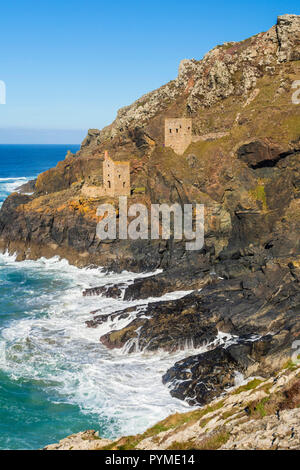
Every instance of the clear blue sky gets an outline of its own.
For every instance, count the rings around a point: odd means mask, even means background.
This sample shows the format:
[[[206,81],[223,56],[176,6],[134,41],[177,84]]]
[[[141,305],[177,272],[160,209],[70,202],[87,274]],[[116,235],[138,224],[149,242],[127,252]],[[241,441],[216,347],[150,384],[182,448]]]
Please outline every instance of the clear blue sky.
[[[99,0],[76,1],[58,0],[39,1],[16,0],[1,3],[0,48],[0,80],[5,81],[7,88],[7,105],[0,105],[0,143],[79,143],[88,128],[102,128],[113,120],[119,107],[129,104],[143,94],[156,88],[176,77],[179,61],[184,58],[199,58],[216,45],[228,41],[238,41],[270,28],[276,21],[277,15],[288,13],[300,14],[299,0],[291,1],[266,0],[240,1],[152,0],[103,1]]]

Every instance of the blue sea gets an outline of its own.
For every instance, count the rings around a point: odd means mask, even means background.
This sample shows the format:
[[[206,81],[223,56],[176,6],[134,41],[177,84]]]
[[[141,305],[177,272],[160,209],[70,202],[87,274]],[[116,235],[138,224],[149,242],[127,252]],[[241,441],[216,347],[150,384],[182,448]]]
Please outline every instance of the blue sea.
[[[100,336],[111,330],[115,330],[125,326],[136,316],[134,310],[129,319],[113,320],[94,329],[86,327],[85,321],[92,318],[91,310],[100,309],[99,314],[112,313],[123,308],[136,305],[137,312],[144,304],[159,298],[133,302],[99,297],[82,297],[82,291],[86,288],[118,282],[131,283],[137,275],[125,271],[121,274],[105,273],[103,269],[79,269],[69,265],[68,261],[57,258],[17,262],[13,254],[1,253],[0,258],[0,449],[38,449],[48,444],[56,442],[70,434],[88,429],[98,430],[101,436],[110,438],[144,431],[149,426],[176,411],[186,411],[190,408],[184,403],[172,397],[161,381],[162,374],[178,360],[195,352],[188,344],[186,350],[171,354],[142,352],[137,348],[135,353],[128,354],[128,344],[121,350],[107,350],[99,341]],[[21,184],[35,177],[64,158],[68,148],[74,153],[79,147],[68,145],[36,145],[14,146],[0,145],[0,202]],[[161,298],[181,298],[186,292],[174,292]]]

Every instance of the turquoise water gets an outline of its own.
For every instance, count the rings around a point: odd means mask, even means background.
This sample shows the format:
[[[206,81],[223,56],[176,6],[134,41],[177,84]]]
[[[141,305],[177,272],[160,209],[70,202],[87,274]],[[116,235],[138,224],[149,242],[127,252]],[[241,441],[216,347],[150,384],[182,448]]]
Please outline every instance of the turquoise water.
[[[38,383],[33,378],[13,377],[13,369],[8,372],[0,370],[0,449],[38,448],[44,445],[48,433],[50,441],[58,436],[64,437],[66,432],[73,432],[73,428],[79,430],[87,426],[87,417],[81,414],[78,406],[60,402],[48,387],[47,381]],[[58,288],[67,287],[71,280],[56,281],[54,276],[40,276],[27,269],[16,269],[13,265],[9,267],[1,259],[0,264],[0,328],[1,332],[14,321],[25,319],[29,311],[33,315],[32,305],[37,304],[36,297],[42,292],[49,295]],[[0,145],[0,203],[18,186],[35,177],[40,173],[56,165],[58,161],[63,159],[68,149],[75,153],[80,146],[70,145]],[[38,314],[42,315],[47,309],[47,301],[42,305],[38,305]],[[39,423],[39,432],[34,428],[34,423]],[[89,422],[93,423],[93,419],[89,416]],[[19,361],[16,355],[14,360]]]
[[[37,324],[40,318],[48,318],[56,298],[74,287],[74,277],[66,271],[61,275],[58,270],[33,263],[16,264],[12,258],[0,257],[0,330],[1,334],[0,343],[0,448],[18,449],[37,448],[70,434],[88,428],[97,428],[106,434],[105,420],[100,424],[98,415],[82,413],[79,405],[72,404],[69,395],[67,400],[62,390],[64,386],[64,371],[69,372],[70,361],[64,361],[64,355],[57,346],[50,349],[45,337],[46,335],[51,346],[51,337],[62,335],[62,329],[48,325],[46,320],[43,326]],[[53,359],[48,357],[53,354]]]
[[[134,305],[134,302],[125,302],[121,300],[81,296],[84,288],[122,281],[130,284],[135,276],[127,272],[117,275],[103,273],[101,269],[78,269],[57,258],[46,260],[16,262],[14,256],[0,253],[0,449],[37,449],[63,438],[72,433],[88,429],[97,429],[104,438],[140,432],[171,413],[188,409],[187,405],[171,397],[167,388],[162,385],[161,376],[173,363],[192,352],[182,351],[172,355],[165,353],[149,354],[141,351],[128,355],[126,349],[109,351],[99,341],[100,336],[111,330],[126,326],[130,319],[110,321],[95,329],[87,328],[84,322],[92,318],[91,310],[100,309],[99,313],[107,314]],[[4,198],[20,184],[63,159],[68,148],[75,152],[77,148],[67,146],[0,146],[0,197]],[[167,294],[167,298],[178,298],[186,293]],[[145,301],[135,302],[139,310]],[[130,317],[135,319],[135,311]]]
[[[13,381],[10,373],[0,370],[0,448],[16,449],[21,448],[38,448],[45,444],[45,436],[49,433],[50,441],[58,436],[64,437],[66,430],[73,432],[74,428],[79,430],[86,426],[86,417],[81,414],[78,406],[58,402],[57,397],[52,394],[46,382],[37,383],[34,379],[15,377]],[[75,153],[80,146],[68,145],[0,145],[0,204],[9,193],[28,180],[36,177],[40,172],[48,169],[64,158],[68,149]],[[29,270],[17,269],[12,266],[7,267],[2,259],[0,263],[0,330],[2,331],[12,322],[26,317],[36,301],[36,296],[42,292],[50,294],[55,289],[62,286],[61,279],[58,283],[53,276],[38,276]],[[47,310],[47,301],[38,307],[39,314]],[[39,433],[37,433],[34,425],[39,422]],[[71,283],[65,278],[64,287]]]

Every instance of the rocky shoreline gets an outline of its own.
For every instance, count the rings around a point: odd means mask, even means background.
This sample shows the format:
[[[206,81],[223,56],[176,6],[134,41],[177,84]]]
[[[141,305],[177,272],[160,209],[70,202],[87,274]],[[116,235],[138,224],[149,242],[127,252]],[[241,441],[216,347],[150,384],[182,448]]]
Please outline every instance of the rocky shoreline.
[[[136,280],[129,286],[117,285],[89,288],[82,294],[141,300],[178,291],[189,291],[188,295],[176,300],[163,300],[112,313],[127,322],[125,327],[98,337],[107,348],[126,348],[128,355],[138,351],[175,351],[191,344],[195,347],[207,346],[207,350],[173,365],[162,379],[173,395],[194,405],[206,405],[233,385],[237,372],[248,378],[258,375],[266,379],[273,376],[290,360],[293,346],[300,333],[300,107],[292,102],[293,84],[300,76],[300,15],[282,15],[270,30],[237,43],[229,43],[213,48],[201,61],[187,60],[181,62],[177,78],[119,111],[116,120],[104,130],[91,129],[77,154],[68,153],[64,161],[39,176],[30,186],[31,194],[12,193],[0,209],[0,250],[17,254],[17,260],[59,256],[78,266],[103,266],[106,270],[139,272],[161,270],[160,274]],[[186,252],[184,240],[100,240],[96,237],[97,209],[99,203],[108,202],[117,207],[117,198],[87,197],[81,188],[90,186],[96,191],[102,180],[103,150],[119,161],[130,161],[132,188],[130,203],[142,203],[149,207],[151,203],[205,204],[205,245],[200,251]],[[162,144],[165,117],[191,116],[195,138],[183,155],[179,156]],[[111,322],[113,316],[95,310],[83,328],[97,328],[101,324]],[[234,340],[223,344],[216,339],[221,332]],[[227,444],[233,435],[231,429]]]
[[[172,352],[190,345],[196,348],[205,346],[208,351],[188,358],[176,364],[163,376],[163,381],[170,386],[171,394],[192,404],[203,405],[222,392],[226,387],[234,385],[235,374],[240,371],[246,378],[258,374],[265,377],[275,373],[290,359],[292,352],[292,345],[299,335],[300,320],[299,316],[300,294],[299,289],[300,269],[290,262],[285,266],[273,262],[268,264],[260,275],[254,273],[238,279],[202,278],[193,277],[194,283],[174,282],[173,287],[181,288],[194,287],[198,284],[199,288],[177,300],[163,300],[133,307],[104,316],[100,311],[91,311],[91,319],[86,322],[87,327],[93,328],[116,319],[128,320],[122,329],[109,331],[98,339],[108,348],[125,348],[128,354],[138,351],[154,352],[161,349]],[[168,287],[168,272],[136,280],[125,289],[123,285],[99,289],[95,288],[86,291],[83,295],[122,295],[124,299],[141,299],[163,295]],[[230,341],[221,345],[216,339],[220,332],[227,334]],[[175,383],[174,387],[169,385]]]
[[[58,443],[45,446],[46,450],[180,450],[300,450],[300,372],[299,367],[288,364],[285,368],[268,380],[260,378],[253,379],[245,385],[236,387],[221,398],[210,402],[210,404],[200,409],[183,414],[176,413],[139,435],[122,437],[114,441],[103,439],[94,431],[87,431],[69,436]]]

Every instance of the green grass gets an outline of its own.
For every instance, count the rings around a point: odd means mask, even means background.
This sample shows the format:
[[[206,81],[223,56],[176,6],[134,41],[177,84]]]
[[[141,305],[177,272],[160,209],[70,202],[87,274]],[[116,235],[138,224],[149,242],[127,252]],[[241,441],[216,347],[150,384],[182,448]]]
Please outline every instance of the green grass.
[[[191,439],[187,441],[181,442],[176,441],[169,446],[167,450],[216,450],[226,443],[230,437],[230,433],[225,431],[221,431],[208,438],[204,439],[199,443],[195,443],[195,441]]]
[[[241,386],[236,390],[232,393],[235,395],[239,394],[246,391],[252,390],[258,387],[263,381],[264,380],[257,379],[253,379],[253,380],[242,386]]]
[[[286,362],[286,363],[283,367],[283,369],[287,369],[293,371],[297,369],[298,367],[297,363],[296,365],[291,359]]]
[[[262,204],[262,208],[263,210],[267,210],[267,202],[266,198],[265,189],[264,185],[260,184],[259,184],[252,190],[250,190],[250,195],[257,201],[261,202]]]
[[[197,447],[197,449],[202,450],[216,450],[218,449],[228,441],[230,437],[230,433],[225,431],[221,431],[216,434],[202,441]]]
[[[255,411],[259,413],[259,414],[262,418],[268,414],[265,408],[265,404],[270,400],[270,397],[264,397],[255,407]]]
[[[225,420],[237,414],[237,412],[234,408],[233,410],[230,410],[222,414],[221,419]]]
[[[144,187],[135,187],[137,188],[133,188],[133,194],[145,193],[146,192],[146,188]]]
[[[209,405],[204,408],[190,412],[182,414],[183,413],[177,413],[168,417],[164,420],[158,423],[144,432],[143,434],[134,436],[128,436],[115,441],[107,446],[102,449],[104,450],[110,450],[114,449],[121,450],[132,450],[143,440],[150,437],[153,437],[163,432],[171,430],[187,424],[192,424],[198,421],[207,414],[218,410],[222,408],[224,404],[224,400],[222,400],[213,405],[214,406]],[[209,418],[205,421],[208,422]]]
[[[175,441],[175,442],[171,444],[172,445],[168,447],[168,450],[196,450],[197,448],[195,445],[193,440],[187,440],[189,441],[179,442]]]

